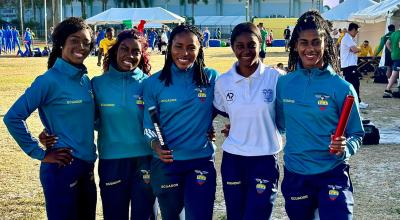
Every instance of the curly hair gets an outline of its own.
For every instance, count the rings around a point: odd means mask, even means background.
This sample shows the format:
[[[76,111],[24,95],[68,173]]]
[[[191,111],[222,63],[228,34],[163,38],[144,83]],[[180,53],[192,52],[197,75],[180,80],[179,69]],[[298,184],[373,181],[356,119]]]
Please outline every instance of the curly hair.
[[[289,43],[289,47],[290,51],[289,54],[288,69],[290,72],[296,70],[298,61],[300,61],[298,52],[295,50],[298,39],[301,32],[307,30],[316,30],[320,36],[324,38],[325,47],[323,54],[323,60],[325,64],[330,64],[334,70],[338,73],[340,72],[340,68],[337,49],[331,36],[330,33],[332,31],[331,26],[327,20],[323,19],[319,11],[311,10],[306,12],[298,19]]]
[[[104,72],[108,71],[110,63],[111,64],[115,64],[116,62],[118,49],[122,41],[126,39],[132,39],[137,40],[140,42],[141,46],[141,58],[139,63],[137,67],[141,69],[145,74],[150,75],[150,72],[151,68],[149,55],[147,51],[148,47],[148,43],[143,34],[136,29],[132,29],[123,31],[122,32],[118,34],[116,44],[114,45],[110,48],[105,56],[103,63],[103,70]]]
[[[202,44],[203,40],[203,36],[199,29],[195,26],[186,24],[182,24],[174,28],[171,33],[170,37],[168,41],[167,52],[165,56],[165,62],[159,78],[162,82],[163,80],[166,87],[172,84],[171,67],[174,62],[172,58],[171,50],[173,41],[176,35],[183,33],[191,33],[196,36],[198,40],[200,45],[199,52],[197,56],[193,66],[194,70],[193,80],[197,86],[209,86],[209,81],[207,75],[204,70],[205,66],[204,57],[204,53]]]
[[[52,68],[57,58],[62,56],[62,47],[64,46],[68,36],[79,31],[84,30],[88,30],[91,38],[90,45],[90,50],[92,50],[93,49],[95,44],[95,40],[93,31],[89,25],[85,23],[85,22],[82,18],[74,17],[69,17],[60,23],[55,27],[51,37],[52,38],[53,46],[50,54],[48,60],[48,69]]]

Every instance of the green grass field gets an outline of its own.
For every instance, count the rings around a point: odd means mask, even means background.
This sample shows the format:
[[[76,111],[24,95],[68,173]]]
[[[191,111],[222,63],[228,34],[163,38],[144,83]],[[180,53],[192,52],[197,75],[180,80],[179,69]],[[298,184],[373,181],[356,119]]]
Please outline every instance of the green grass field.
[[[366,146],[351,160],[352,170],[352,177],[355,189],[355,219],[400,219],[400,147],[398,143],[388,145]],[[23,153],[9,134],[2,121],[0,127],[0,219],[45,219],[44,200],[39,180],[39,161],[33,160]],[[23,92],[35,78],[46,70],[47,58],[6,58],[0,56],[0,120],[12,104]],[[364,96],[371,105],[371,110],[362,111],[363,116],[376,120],[378,125],[393,125],[398,128],[400,124],[398,116],[399,99],[383,100],[379,98],[384,85],[374,84],[367,80],[362,80],[362,91]],[[236,59],[229,48],[210,48],[205,51],[207,65],[216,69],[221,73],[227,71]],[[269,65],[275,65],[280,62],[287,64],[287,55],[282,48],[268,48],[267,58],[264,62]],[[224,219],[224,206],[221,186],[219,181],[214,215],[216,219]],[[37,112],[34,112],[28,120],[28,125],[34,136],[38,136],[43,128],[39,120]],[[287,219],[284,211],[282,195],[279,194],[274,211],[274,219]],[[86,61],[90,76],[101,74],[101,69],[96,66],[97,57],[89,57]],[[157,54],[151,54],[152,73],[161,69],[165,58]],[[217,131],[223,126],[224,119],[218,117],[215,122]],[[98,219],[102,219],[101,214],[101,203],[98,199]],[[220,149],[218,149],[216,165],[219,171],[220,157]],[[219,148],[223,139],[220,135],[217,139],[217,145]]]

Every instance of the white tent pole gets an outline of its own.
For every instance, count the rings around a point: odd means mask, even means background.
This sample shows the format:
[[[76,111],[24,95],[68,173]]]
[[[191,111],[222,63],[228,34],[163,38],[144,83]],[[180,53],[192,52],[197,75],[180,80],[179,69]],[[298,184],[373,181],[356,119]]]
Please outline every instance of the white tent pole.
[[[44,18],[45,22],[44,20],[45,26],[45,42],[47,45],[48,40],[47,37],[48,37],[47,22],[47,2],[48,1],[44,0]]]
[[[25,33],[24,32],[23,16],[23,7],[22,0],[20,0],[20,16],[21,30],[21,34]]]
[[[60,12],[60,22],[63,21],[63,4],[62,6],[63,2],[64,1],[60,0],[60,10],[59,8]]]

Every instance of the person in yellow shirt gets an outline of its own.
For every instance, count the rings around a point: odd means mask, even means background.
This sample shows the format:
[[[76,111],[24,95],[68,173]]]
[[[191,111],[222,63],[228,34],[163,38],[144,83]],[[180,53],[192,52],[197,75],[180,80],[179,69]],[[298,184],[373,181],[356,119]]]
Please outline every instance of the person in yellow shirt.
[[[97,65],[100,66],[101,66],[101,60],[103,55],[105,56],[110,48],[114,45],[116,44],[116,38],[114,38],[114,29],[112,28],[107,28],[106,31],[106,38],[102,39],[100,42],[99,47],[98,60]]]
[[[366,39],[360,47],[359,57],[363,57],[374,56],[374,54],[370,45],[369,46],[369,41],[367,40]]]

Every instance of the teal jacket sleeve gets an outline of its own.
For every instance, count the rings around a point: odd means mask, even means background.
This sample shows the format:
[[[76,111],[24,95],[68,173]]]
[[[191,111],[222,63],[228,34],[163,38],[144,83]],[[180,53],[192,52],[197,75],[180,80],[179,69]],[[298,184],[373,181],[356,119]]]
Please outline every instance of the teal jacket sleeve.
[[[39,76],[25,92],[12,106],[6,114],[3,120],[9,131],[12,136],[25,153],[34,159],[43,160],[45,156],[45,151],[40,147],[38,142],[36,138],[31,134],[26,124],[26,120],[31,114],[34,111],[41,105],[45,105],[48,100],[48,94],[50,94],[49,82],[46,82],[43,76]]]
[[[276,91],[277,92],[276,97],[276,105],[275,109],[276,111],[276,115],[275,122],[280,133],[283,134],[285,133],[285,124],[283,108],[282,92],[282,77],[280,74],[278,81]]]
[[[153,123],[152,123],[148,109],[153,106],[157,107],[156,108],[159,113],[159,109],[158,107],[156,98],[154,94],[155,89],[151,82],[153,78],[149,78],[144,80],[143,85],[143,91],[144,111],[144,120],[143,118],[144,135],[145,139],[148,145],[151,147],[151,143],[152,141],[157,139],[157,135],[156,135]]]
[[[345,152],[342,156],[344,160],[348,160],[351,156],[355,154],[360,147],[362,143],[362,139],[364,135],[364,131],[361,118],[360,116],[358,99],[357,93],[355,91],[354,87],[350,84],[349,94],[354,96],[354,98],[355,102],[352,108],[345,132],[346,140],[346,148]],[[340,106],[342,107],[344,103],[344,99],[340,102]]]

